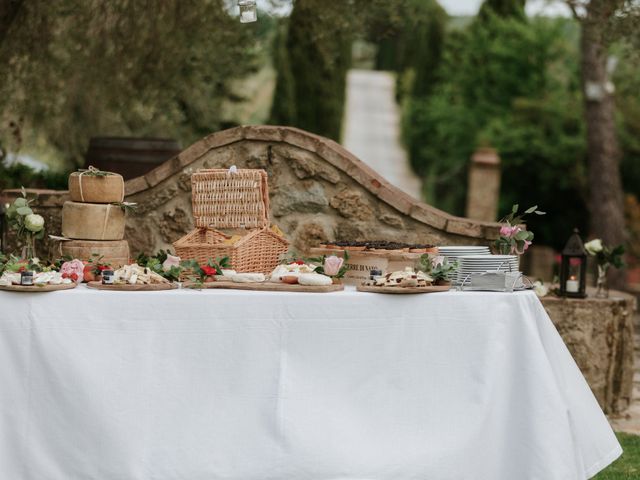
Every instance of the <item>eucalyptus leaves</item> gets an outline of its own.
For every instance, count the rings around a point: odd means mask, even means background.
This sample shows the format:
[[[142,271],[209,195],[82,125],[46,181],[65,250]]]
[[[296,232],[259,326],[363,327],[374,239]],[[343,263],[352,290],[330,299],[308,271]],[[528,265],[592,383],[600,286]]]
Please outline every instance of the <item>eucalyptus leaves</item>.
[[[30,206],[34,199],[28,199],[26,191],[23,186],[22,191],[22,197],[16,198],[12,205],[7,209],[6,214],[9,226],[16,231],[18,236],[24,243],[22,257],[27,260],[36,257],[35,250],[35,239],[43,239],[45,231],[44,228],[45,222],[42,216],[34,213]]]

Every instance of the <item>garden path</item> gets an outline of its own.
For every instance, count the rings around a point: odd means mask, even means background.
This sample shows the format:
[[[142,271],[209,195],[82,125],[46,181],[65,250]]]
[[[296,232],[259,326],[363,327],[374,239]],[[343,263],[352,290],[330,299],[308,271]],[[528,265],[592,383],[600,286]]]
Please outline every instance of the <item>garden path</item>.
[[[391,183],[417,199],[421,199],[421,180],[411,169],[406,152],[400,142],[400,110],[395,99],[395,75],[389,72],[353,69],[348,72],[347,83],[347,93],[343,140],[344,147],[358,157]]]

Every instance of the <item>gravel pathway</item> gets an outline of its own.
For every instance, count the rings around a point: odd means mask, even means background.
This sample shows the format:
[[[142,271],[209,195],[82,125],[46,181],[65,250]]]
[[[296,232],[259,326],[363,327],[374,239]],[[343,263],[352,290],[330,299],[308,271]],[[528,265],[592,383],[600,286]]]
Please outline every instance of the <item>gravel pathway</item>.
[[[395,99],[395,77],[392,73],[376,71],[354,69],[349,72],[347,82],[347,96],[343,138],[343,145],[387,180],[407,193],[417,199],[421,199],[421,181],[411,170],[407,156],[400,140],[400,111]]]

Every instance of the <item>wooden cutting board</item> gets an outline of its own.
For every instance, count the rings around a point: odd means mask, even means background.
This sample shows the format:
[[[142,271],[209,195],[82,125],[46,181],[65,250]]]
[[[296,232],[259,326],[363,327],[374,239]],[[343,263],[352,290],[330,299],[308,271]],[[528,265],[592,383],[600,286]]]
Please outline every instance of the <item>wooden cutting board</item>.
[[[12,291],[17,292],[49,292],[61,290],[68,290],[76,288],[77,284],[73,282],[69,284],[51,285],[49,284],[41,286],[24,286],[20,285],[0,286],[0,290]]]
[[[295,284],[290,284],[270,282],[256,283],[243,283],[216,281],[215,282],[203,283],[200,287],[198,284],[191,282],[184,284],[185,288],[221,289],[234,289],[251,291],[273,291],[294,292],[317,293],[327,293],[340,291],[344,290],[344,285],[340,284],[336,284],[324,286],[311,286]]]
[[[155,291],[170,290],[178,287],[174,284],[167,283],[157,284],[115,284],[111,285],[102,283],[97,281],[87,282],[87,287],[93,289],[113,291]]]
[[[452,286],[442,286],[420,287],[394,287],[372,286],[359,285],[356,290],[363,292],[390,294],[411,294],[428,293],[445,292],[451,290]]]

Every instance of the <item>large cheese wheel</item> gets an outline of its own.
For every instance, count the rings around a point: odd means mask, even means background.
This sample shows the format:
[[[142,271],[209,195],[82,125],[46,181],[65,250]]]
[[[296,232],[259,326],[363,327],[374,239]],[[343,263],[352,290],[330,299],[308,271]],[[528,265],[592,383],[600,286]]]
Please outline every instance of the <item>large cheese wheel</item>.
[[[122,202],[124,198],[124,181],[122,176],[118,174],[111,174],[103,176],[92,175],[81,172],[74,172],[69,177],[69,192],[71,200],[76,202],[97,203],[103,203]]]
[[[73,239],[94,240],[122,240],[124,236],[125,222],[125,215],[123,210],[119,206],[107,204],[102,204],[80,203],[68,201],[64,203],[62,213],[62,232],[63,236]]]
[[[107,263],[111,265],[115,268],[119,268],[130,263],[130,252],[127,240],[110,241],[69,240],[71,241],[61,241],[59,251],[60,255],[75,258],[86,261],[102,257],[101,262]]]

